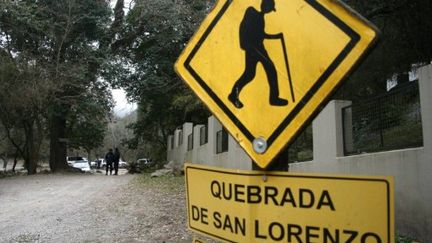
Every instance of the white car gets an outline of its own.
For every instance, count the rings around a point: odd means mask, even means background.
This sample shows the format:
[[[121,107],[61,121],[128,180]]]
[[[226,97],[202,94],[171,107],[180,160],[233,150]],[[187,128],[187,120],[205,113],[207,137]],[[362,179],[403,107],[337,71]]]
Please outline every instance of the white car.
[[[120,158],[119,164],[119,168],[126,168],[127,164],[127,162],[126,162],[121,159]]]
[[[69,166],[74,166],[72,165],[78,161],[82,161],[83,160],[87,162],[88,164],[88,162],[87,158],[79,156],[69,156],[71,157],[67,157],[67,162]]]
[[[99,168],[97,169],[104,167],[106,164],[105,159],[101,158],[100,158],[96,159],[97,160],[91,162],[90,165],[93,168]]]
[[[106,166],[106,160],[104,159],[99,159],[102,161],[101,164],[101,168],[107,167]]]
[[[71,166],[74,168],[80,169],[83,172],[87,172],[91,171],[90,165],[89,164],[87,160],[77,160],[79,161],[75,161],[75,163]]]

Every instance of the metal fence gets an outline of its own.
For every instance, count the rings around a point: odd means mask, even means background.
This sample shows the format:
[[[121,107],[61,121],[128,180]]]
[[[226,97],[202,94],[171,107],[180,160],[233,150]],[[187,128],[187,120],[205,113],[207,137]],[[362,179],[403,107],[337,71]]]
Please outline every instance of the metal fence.
[[[385,94],[376,97],[361,101],[355,102],[351,106],[344,108],[342,112],[343,116],[344,149],[345,155],[359,154],[359,153],[384,151],[407,148],[418,147],[423,146],[420,104],[418,82],[414,81],[393,89]],[[352,137],[352,140],[347,138]]]
[[[293,143],[289,145],[288,150],[288,163],[299,162],[308,161],[312,161],[313,159],[313,140],[312,127],[313,126],[309,125],[297,136]]]

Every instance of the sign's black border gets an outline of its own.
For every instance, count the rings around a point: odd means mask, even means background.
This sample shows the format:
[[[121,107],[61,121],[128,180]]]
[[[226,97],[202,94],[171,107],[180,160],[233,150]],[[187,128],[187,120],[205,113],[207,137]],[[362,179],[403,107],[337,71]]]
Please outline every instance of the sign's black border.
[[[295,108],[286,117],[270,136],[267,140],[267,150],[295,117],[303,108],[328,78],[337,68],[360,40],[360,35],[351,28],[336,16],[315,0],[305,0],[305,2],[312,6],[317,11],[327,18],[331,22],[345,33],[350,39],[348,43],[317,80],[313,86],[297,104]],[[225,13],[233,1],[234,0],[226,0],[221,9],[205,31],[185,61],[184,66],[196,80],[201,87],[227,115],[246,137],[251,143],[252,143],[255,138],[251,132],[243,125],[206,83],[194,69],[190,63],[215,26]],[[328,97],[326,97],[317,109],[328,101]],[[315,116],[311,116],[309,120]]]
[[[391,239],[391,208],[390,189],[390,185],[388,181],[384,179],[360,178],[355,178],[332,176],[324,176],[302,175],[276,174],[272,174],[271,172],[263,173],[257,173],[249,174],[245,172],[237,172],[221,171],[216,169],[195,167],[190,165],[185,167],[185,175],[187,194],[187,204],[188,220],[188,224],[189,228],[205,235],[207,235],[229,242],[234,243],[238,243],[240,242],[233,241],[201,230],[196,228],[192,227],[190,223],[192,219],[190,212],[189,192],[188,187],[189,183],[188,178],[188,171],[189,169],[205,171],[238,176],[256,176],[260,177],[264,176],[279,177],[289,178],[318,179],[324,180],[361,181],[376,182],[385,183],[387,191],[386,197],[387,201],[387,231],[388,243],[390,243]]]

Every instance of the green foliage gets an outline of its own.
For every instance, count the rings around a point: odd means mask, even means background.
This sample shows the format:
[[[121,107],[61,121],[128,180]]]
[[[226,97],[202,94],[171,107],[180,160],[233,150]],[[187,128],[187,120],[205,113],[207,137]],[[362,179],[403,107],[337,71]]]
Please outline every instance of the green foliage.
[[[34,149],[39,147],[48,130],[51,136],[51,153],[62,155],[53,159],[54,163],[65,163],[65,149],[58,145],[61,138],[70,137],[72,146],[90,149],[100,145],[104,132],[105,116],[112,107],[111,98],[108,85],[102,80],[97,78],[101,66],[108,57],[109,50],[107,45],[103,45],[109,26],[111,12],[109,6],[109,1],[97,0],[41,0],[39,1],[1,1],[0,7],[0,70],[8,70],[0,75],[3,81],[0,88],[2,103],[5,113],[10,114],[9,122],[14,124],[10,131],[25,131],[26,140],[25,145],[30,144],[29,153],[36,155]],[[33,131],[38,131],[37,140]],[[67,124],[68,134],[64,134]]]
[[[140,170],[137,162],[136,161],[132,161],[130,162],[129,162],[126,168],[128,171],[128,173],[132,174],[141,173],[141,170]]]
[[[69,124],[69,129],[70,147],[76,149],[83,148],[88,151],[96,148],[102,146],[107,125],[106,114],[105,115],[106,110],[93,104],[89,102],[90,103],[81,103],[79,108],[81,109],[75,111],[70,115]],[[83,110],[82,108],[88,108],[88,110]]]
[[[420,66],[431,62],[432,58],[432,21],[430,14],[432,11],[432,2],[429,0],[397,0],[387,1],[377,0],[369,1],[345,0],[343,1],[356,10],[377,26],[381,33],[377,46],[348,80],[337,95],[338,98],[349,99],[353,100],[379,93],[382,93],[386,91],[387,80],[393,77],[394,74],[398,75],[398,83],[407,82],[407,72]]]
[[[293,142],[293,143],[289,145],[288,150],[288,162],[291,163],[296,162],[309,161],[313,160],[313,141],[312,126],[311,124],[305,128],[297,137]]]
[[[40,66],[34,60],[33,56],[20,53],[13,55],[14,51],[8,47],[10,43],[4,40],[0,45],[0,114],[0,126],[7,140],[3,142],[8,153],[13,154],[17,153],[24,159],[29,175],[36,172],[37,161],[39,157],[40,144],[43,138],[44,126],[46,112],[45,109],[49,95],[47,91],[52,83],[49,79],[40,74],[39,70]]]
[[[146,164],[144,162],[136,161],[133,161],[129,162],[126,168],[129,171],[127,172],[132,174],[139,173],[149,173],[154,172],[156,168],[155,167],[156,164],[152,163]]]

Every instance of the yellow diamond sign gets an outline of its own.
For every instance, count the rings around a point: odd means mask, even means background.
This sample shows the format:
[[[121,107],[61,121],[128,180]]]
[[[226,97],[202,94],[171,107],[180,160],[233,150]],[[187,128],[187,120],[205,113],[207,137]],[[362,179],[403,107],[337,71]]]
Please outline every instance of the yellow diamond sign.
[[[177,72],[223,124],[249,155],[260,167],[265,168],[273,159],[317,113],[333,92],[375,41],[377,37],[377,30],[369,23],[340,2],[333,0],[220,0],[204,21],[179,58],[175,66]]]

